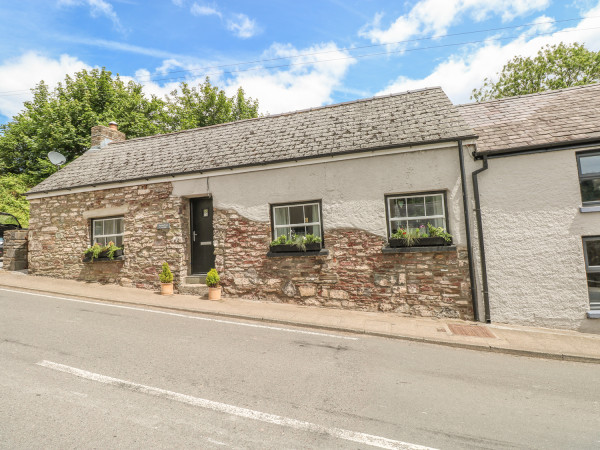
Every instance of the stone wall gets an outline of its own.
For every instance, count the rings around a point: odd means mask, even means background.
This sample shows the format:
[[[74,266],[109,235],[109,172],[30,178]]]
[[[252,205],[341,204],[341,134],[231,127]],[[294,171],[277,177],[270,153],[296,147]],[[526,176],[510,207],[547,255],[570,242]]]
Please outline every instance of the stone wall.
[[[9,271],[23,270],[28,268],[27,260],[28,256],[28,230],[8,230],[4,232],[4,246],[3,269]]]
[[[29,263],[29,273],[61,278],[112,283],[143,288],[157,288],[159,284],[158,274],[163,260],[169,263],[176,283],[187,274],[186,240],[188,225],[186,221],[188,204],[184,199],[171,196],[172,186],[170,182],[57,196],[31,200]],[[112,216],[111,210],[127,211],[121,214],[124,218],[124,259],[120,261],[108,261],[82,262],[83,251],[91,244],[91,225],[90,210],[97,218]],[[157,223],[169,223],[170,230],[157,230]]]
[[[420,316],[451,317],[473,319],[467,253],[466,249],[460,248],[449,252],[383,253],[384,238],[356,229],[344,229],[326,230],[324,245],[329,251],[329,255],[319,256],[308,255],[279,257],[267,257],[271,233],[269,224],[250,220],[231,210],[215,210],[215,248],[217,269],[222,275],[222,284],[227,295],[272,301],[373,311],[390,311]]]

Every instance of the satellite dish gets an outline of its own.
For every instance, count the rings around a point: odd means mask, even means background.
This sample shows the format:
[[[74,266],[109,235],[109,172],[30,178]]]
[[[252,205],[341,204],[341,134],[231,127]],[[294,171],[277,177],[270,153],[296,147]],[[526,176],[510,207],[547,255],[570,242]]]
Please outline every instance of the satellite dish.
[[[57,169],[66,162],[66,158],[60,153],[53,151],[52,151],[48,153],[48,157],[51,163],[57,167]]]

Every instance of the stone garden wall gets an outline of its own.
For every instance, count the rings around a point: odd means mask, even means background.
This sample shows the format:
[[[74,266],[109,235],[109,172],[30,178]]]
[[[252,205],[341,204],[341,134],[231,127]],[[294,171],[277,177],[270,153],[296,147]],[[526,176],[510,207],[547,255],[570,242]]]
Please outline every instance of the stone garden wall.
[[[23,270],[28,268],[28,230],[24,229],[25,230],[8,230],[4,232],[4,245],[3,268],[4,270],[11,271]]]
[[[29,273],[62,278],[118,284],[143,288],[157,288],[159,284],[158,274],[163,261],[169,262],[176,284],[186,273],[186,259],[185,255],[187,230],[188,203],[180,198],[171,196],[172,186],[170,182],[81,193],[31,200],[29,263]],[[82,262],[83,251],[91,244],[91,223],[90,212],[96,218],[119,215],[124,217],[124,260]],[[157,223],[169,223],[170,229],[157,229]],[[114,210],[125,212],[113,215]]]
[[[302,254],[298,256],[267,257],[271,233],[269,224],[249,220],[232,211],[215,210],[215,246],[217,270],[221,273],[224,292],[228,295],[253,299],[372,311],[391,311],[419,316],[450,317],[473,319],[467,254],[466,247],[444,252],[383,253],[384,238],[356,229],[325,230],[324,246],[329,250],[329,255],[317,256]]]

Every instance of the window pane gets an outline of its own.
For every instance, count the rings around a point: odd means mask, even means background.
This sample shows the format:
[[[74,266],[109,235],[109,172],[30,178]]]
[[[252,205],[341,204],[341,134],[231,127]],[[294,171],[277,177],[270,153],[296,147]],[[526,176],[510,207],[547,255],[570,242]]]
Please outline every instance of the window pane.
[[[310,226],[306,227],[307,233],[308,234],[312,234],[319,237],[321,236],[320,230],[320,226],[318,225],[312,225],[314,226]]]
[[[392,234],[396,232],[399,229],[397,228],[402,228],[406,229],[406,221],[391,221],[391,232]]]
[[[285,225],[290,223],[288,219],[288,208],[286,207],[277,207],[275,208],[274,209],[274,224],[277,225]]]
[[[275,231],[275,238],[277,238],[283,235],[287,236],[289,239],[290,233],[290,228],[286,227],[281,227],[283,228],[276,228]]]
[[[600,155],[594,155],[592,156],[584,156],[580,157],[580,163],[581,171],[582,175],[596,173],[600,173]]]
[[[588,273],[587,275],[588,283],[588,287],[590,306],[591,310],[600,310],[600,273]]]
[[[404,199],[390,199],[391,211],[391,216],[392,218],[401,217],[406,217],[406,200]]]
[[[433,196],[425,197],[426,207],[426,215],[429,216],[444,215],[442,200],[442,195]]]
[[[588,267],[596,266],[600,266],[600,239],[596,240],[585,240],[587,256]]]
[[[407,207],[408,217],[413,217],[424,216],[425,214],[424,197],[414,197],[406,199],[407,203]]]
[[[295,227],[291,227],[291,230],[292,234],[297,235],[305,235],[306,233],[306,227],[304,226],[293,226]]]
[[[123,244],[123,236],[115,236],[114,238],[114,242],[116,246],[121,247]]]
[[[102,221],[95,220],[94,223],[94,236],[103,234],[102,231]]]
[[[110,219],[108,220],[104,220],[104,234],[106,235],[115,234],[115,221],[114,219]]]
[[[427,222],[431,222],[426,219],[421,219],[417,220],[410,220],[408,221],[408,225],[409,229],[414,229],[419,228],[422,226],[424,227],[424,231],[427,231]]]
[[[318,205],[316,204],[312,204],[314,205],[305,205],[304,208],[304,212],[305,218],[307,223],[318,222],[319,222]]]
[[[289,208],[289,214],[290,224],[298,224],[305,223],[304,216],[304,207],[302,206],[292,206],[290,207]]]
[[[583,180],[580,182],[582,199],[583,202],[600,201],[600,178],[593,178],[595,179]]]
[[[119,219],[115,219],[115,232],[116,234],[120,234],[123,233],[123,219],[121,218]]]
[[[432,226],[437,227],[441,227],[445,229],[446,229],[445,224],[445,220],[441,218],[438,218],[434,219],[429,219],[426,221],[432,225]]]

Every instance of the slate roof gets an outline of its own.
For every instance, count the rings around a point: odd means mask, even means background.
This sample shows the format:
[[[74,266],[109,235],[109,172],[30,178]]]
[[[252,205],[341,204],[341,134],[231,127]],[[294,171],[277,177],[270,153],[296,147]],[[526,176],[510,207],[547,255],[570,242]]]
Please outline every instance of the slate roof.
[[[459,105],[458,109],[469,125],[473,127],[479,137],[477,141],[477,153],[487,154],[524,150],[530,147],[540,147],[596,138],[600,139],[600,83],[552,91],[470,104]]]
[[[178,174],[205,172],[218,169],[258,165],[376,149],[474,137],[474,132],[465,122],[441,88],[436,87],[311,109],[172,133],[112,143],[101,149],[91,149],[28,192],[35,193]]]

